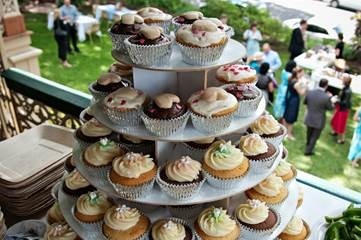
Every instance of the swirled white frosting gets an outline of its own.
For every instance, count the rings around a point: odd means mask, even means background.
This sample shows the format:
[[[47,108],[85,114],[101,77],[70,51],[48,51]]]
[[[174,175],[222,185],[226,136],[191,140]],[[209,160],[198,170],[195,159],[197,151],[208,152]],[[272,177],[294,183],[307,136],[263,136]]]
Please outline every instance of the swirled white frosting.
[[[86,149],[84,153],[85,160],[95,166],[104,166],[110,164],[115,157],[119,156],[124,154],[124,152],[118,145],[113,142],[106,139],[101,139],[99,142],[95,143],[88,147]]]
[[[76,206],[77,211],[84,215],[98,215],[103,214],[105,213],[107,209],[111,207],[111,203],[107,200],[106,196],[101,193],[98,191],[94,192],[90,192],[82,195],[77,199]]]
[[[198,216],[197,222],[202,231],[208,235],[214,237],[221,237],[225,236],[233,231],[236,226],[236,222],[227,215],[226,210],[224,210],[220,208],[211,207],[206,209]]]
[[[284,233],[291,235],[297,235],[301,233],[304,225],[302,219],[296,216],[294,216],[288,224],[283,232]]]
[[[112,131],[99,122],[94,118],[92,118],[92,119],[88,121],[81,126],[81,131],[85,136],[92,137],[100,137],[110,135]]]
[[[241,137],[240,142],[240,149],[244,152],[245,156],[254,156],[265,153],[268,151],[268,147],[266,142],[257,134],[248,134],[250,135],[243,136]]]
[[[104,216],[104,223],[109,227],[115,230],[125,231],[133,227],[138,223],[141,216],[140,212],[135,208],[131,208],[124,205],[120,206],[114,206],[108,209],[106,212]]]
[[[185,228],[182,224],[174,222],[175,221],[169,220],[161,220],[159,221],[158,221],[153,225],[151,235],[152,233],[152,238],[155,240],[184,240],[186,236],[186,233]]]
[[[66,187],[72,190],[76,190],[82,188],[88,187],[90,185],[86,179],[75,169],[65,178],[65,183]]]
[[[67,223],[54,223],[48,227],[46,234],[45,232],[44,240],[73,240],[77,238],[77,234],[73,231]]]
[[[281,177],[287,175],[291,170],[291,164],[283,160],[281,160],[279,164],[276,168],[275,170],[276,174],[276,175]]]
[[[145,100],[146,100],[146,96],[142,91],[129,87],[125,88],[121,88],[112,93],[105,98],[104,101],[105,105],[110,108],[123,109],[136,109],[142,106]]]
[[[216,72],[216,76],[229,82],[232,82],[239,81],[242,79],[253,77],[257,76],[256,70],[253,69],[247,65],[239,64],[232,64],[230,65],[225,65],[218,68]]]
[[[246,204],[241,204],[237,207],[236,212],[238,219],[245,223],[250,224],[258,224],[263,222],[268,218],[269,214],[269,209],[264,202],[262,202],[258,200],[248,200],[250,201]]]
[[[277,133],[280,129],[280,125],[275,119],[272,115],[264,115],[260,117],[250,126],[250,127],[253,133],[255,133],[261,135],[266,135],[273,134]]]
[[[244,160],[244,156],[241,150],[232,145],[230,141],[229,141],[225,143],[219,141],[219,142],[214,143],[206,152],[204,160],[206,164],[210,167],[215,170],[229,170],[234,169],[240,165],[241,165]]]
[[[155,165],[152,158],[148,155],[143,155],[138,153],[134,153],[130,152],[121,157],[115,158],[112,165],[113,170],[120,176],[126,177],[129,178],[139,178],[142,174],[147,172],[151,170],[155,167]]]
[[[173,17],[169,14],[167,14],[160,10],[156,8],[152,7],[146,7],[139,9],[137,12],[137,14],[144,18],[145,22],[146,20],[161,21],[166,21],[171,19]]]
[[[256,186],[254,188],[255,191],[266,196],[272,197],[276,196],[280,193],[282,188],[284,187],[284,183],[281,177],[277,177],[276,174],[272,174]]]
[[[201,163],[192,159],[188,156],[184,156],[179,159],[171,162],[167,164],[165,168],[166,174],[169,179],[173,181],[180,182],[191,182],[196,179],[197,179],[199,174],[200,174],[201,168]]]

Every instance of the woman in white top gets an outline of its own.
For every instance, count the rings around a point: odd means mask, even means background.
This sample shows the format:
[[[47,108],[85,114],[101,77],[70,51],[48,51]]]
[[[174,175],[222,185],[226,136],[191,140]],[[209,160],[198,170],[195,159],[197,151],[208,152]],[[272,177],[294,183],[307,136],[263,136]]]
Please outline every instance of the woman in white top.
[[[247,42],[247,56],[253,56],[255,53],[260,51],[260,43],[258,42],[262,41],[262,36],[260,32],[257,28],[257,24],[256,23],[252,23],[249,29],[246,30],[243,35],[244,38]]]

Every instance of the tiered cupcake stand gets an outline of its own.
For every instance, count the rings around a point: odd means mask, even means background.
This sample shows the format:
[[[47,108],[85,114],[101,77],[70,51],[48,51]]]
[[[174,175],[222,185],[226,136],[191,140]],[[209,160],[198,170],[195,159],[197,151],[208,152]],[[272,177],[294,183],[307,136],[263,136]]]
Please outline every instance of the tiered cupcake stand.
[[[226,207],[231,215],[238,204],[245,201],[244,191],[255,186],[271,174],[275,169],[281,159],[282,151],[270,167],[263,172],[255,172],[252,167],[237,187],[225,190],[213,187],[206,182],[202,187],[198,195],[188,200],[176,200],[167,195],[155,184],[150,194],[136,199],[121,199],[107,179],[107,169],[100,169],[88,167],[82,160],[81,150],[76,145],[74,153],[77,169],[91,184],[99,190],[104,192],[116,202],[131,204],[146,212],[152,221],[157,219],[171,216],[168,210],[169,207],[179,207],[184,205],[195,207],[205,207],[211,204]],[[150,67],[134,65],[128,57],[116,51],[111,52],[113,56],[117,61],[133,66],[134,87],[143,91],[151,97],[159,93],[170,92],[177,94],[184,101],[194,92],[206,87],[221,85],[214,80],[214,70],[220,66],[237,62],[245,55],[245,48],[237,41],[230,39],[220,59],[216,64],[205,66],[194,66],[183,63],[179,49],[174,47],[171,58],[166,65]],[[258,108],[250,117],[233,119],[230,127],[223,131],[212,134],[198,131],[193,126],[190,121],[183,131],[166,137],[158,137],[146,130],[144,126],[124,127],[117,125],[110,121],[103,109],[101,103],[94,103],[91,107],[95,118],[103,124],[118,133],[125,133],[143,139],[155,141],[155,158],[159,166],[167,160],[172,160],[183,155],[189,155],[189,151],[182,142],[191,141],[209,137],[219,137],[237,143],[243,131],[265,111],[266,104],[263,98]],[[61,210],[67,222],[82,239],[93,240],[107,239],[102,235],[101,224],[82,224],[73,217],[73,210],[76,199],[64,193],[60,186],[58,197]],[[298,197],[298,188],[294,179],[288,186],[289,193],[287,198],[278,209],[281,217],[280,224],[267,239],[275,239],[282,231],[295,213]],[[195,219],[187,219],[191,225]]]

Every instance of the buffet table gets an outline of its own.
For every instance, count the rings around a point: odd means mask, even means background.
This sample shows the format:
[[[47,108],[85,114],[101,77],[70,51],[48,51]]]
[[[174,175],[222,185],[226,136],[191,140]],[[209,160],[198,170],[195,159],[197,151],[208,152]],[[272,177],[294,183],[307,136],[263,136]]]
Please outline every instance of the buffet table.
[[[333,62],[335,58],[335,56],[333,53],[327,54],[322,55],[322,57],[318,54],[315,53],[310,56],[306,56],[308,55],[307,52],[305,52],[298,56],[294,59],[298,66],[311,70],[314,70],[324,68],[331,65]]]
[[[105,14],[106,14],[108,20],[119,19],[121,15],[125,14],[126,13],[135,13],[136,11],[131,10],[125,7],[123,7],[120,9],[117,8],[116,5],[111,4],[108,4],[104,5],[97,5],[95,8],[95,17],[99,22],[104,13]]]

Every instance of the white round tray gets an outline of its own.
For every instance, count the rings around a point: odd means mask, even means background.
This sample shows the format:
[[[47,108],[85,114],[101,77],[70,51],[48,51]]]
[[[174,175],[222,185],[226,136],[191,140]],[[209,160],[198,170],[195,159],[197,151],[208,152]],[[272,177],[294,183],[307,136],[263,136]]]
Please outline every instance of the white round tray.
[[[102,221],[98,224],[93,225],[89,227],[87,224],[83,224],[77,221],[72,213],[73,207],[76,203],[76,199],[64,193],[60,187],[58,195],[59,196],[58,200],[59,202],[60,208],[67,222],[72,228],[82,239],[93,240],[106,240],[102,233]],[[281,217],[280,225],[274,230],[270,236],[258,240],[273,240],[281,233],[295,213],[298,197],[298,189],[297,184],[295,180],[288,186],[289,193],[288,196],[282,205],[278,210]],[[158,219],[170,217],[170,213],[164,208],[157,208],[151,212],[145,213],[150,219],[153,222]],[[230,199],[228,209],[230,214],[232,214],[237,205],[245,201],[245,198],[243,194],[240,194],[231,198]],[[195,219],[185,219],[192,227]],[[122,202],[115,201],[120,204],[122,204]],[[248,240],[244,238],[240,239]],[[217,206],[219,205],[215,203]]]
[[[173,46],[171,58],[167,64],[159,66],[147,66],[137,65],[132,62],[129,56],[125,55],[118,51],[114,50],[112,51],[112,55],[114,59],[120,62],[125,64],[134,66],[134,67],[152,70],[164,71],[187,72],[198,71],[202,71],[208,69],[216,68],[223,65],[237,62],[241,59],[246,55],[246,49],[242,44],[235,40],[229,38],[229,40],[220,59],[216,63],[209,65],[204,66],[194,65],[190,65],[184,62],[183,62],[180,50],[176,45]]]
[[[91,106],[92,113],[97,120],[109,128],[116,132],[123,133],[139,138],[147,140],[157,141],[178,142],[191,141],[198,140],[204,138],[211,137],[215,137],[227,135],[237,131],[244,130],[253,122],[260,116],[262,115],[264,111],[266,106],[265,100],[263,97],[258,108],[251,117],[243,118],[234,118],[230,126],[226,129],[217,133],[213,134],[208,133],[199,131],[192,126],[191,119],[189,119],[185,129],[169,136],[164,137],[160,137],[156,136],[147,130],[143,124],[138,126],[130,127],[126,127],[118,125],[114,123],[110,120],[106,114],[101,102],[98,102]]]
[[[282,153],[281,151],[271,167],[265,171],[260,173],[255,173],[253,168],[251,166],[248,172],[237,187],[225,190],[213,187],[206,182],[203,185],[197,196],[187,200],[177,200],[162,192],[159,186],[155,183],[151,193],[144,197],[136,199],[127,199],[136,202],[154,205],[187,205],[198,204],[215,201],[233,196],[255,186],[267,177],[274,171],[282,157]],[[74,157],[75,155],[75,161],[76,167],[83,177],[87,179],[93,186],[102,191],[115,198],[120,198],[109,181],[108,182],[107,174],[110,168],[111,167],[99,168],[93,168],[85,164],[82,158],[83,154],[77,148]],[[184,155],[184,144],[175,144],[172,154],[166,156],[171,156],[172,159]],[[162,165],[162,162],[157,164]]]

